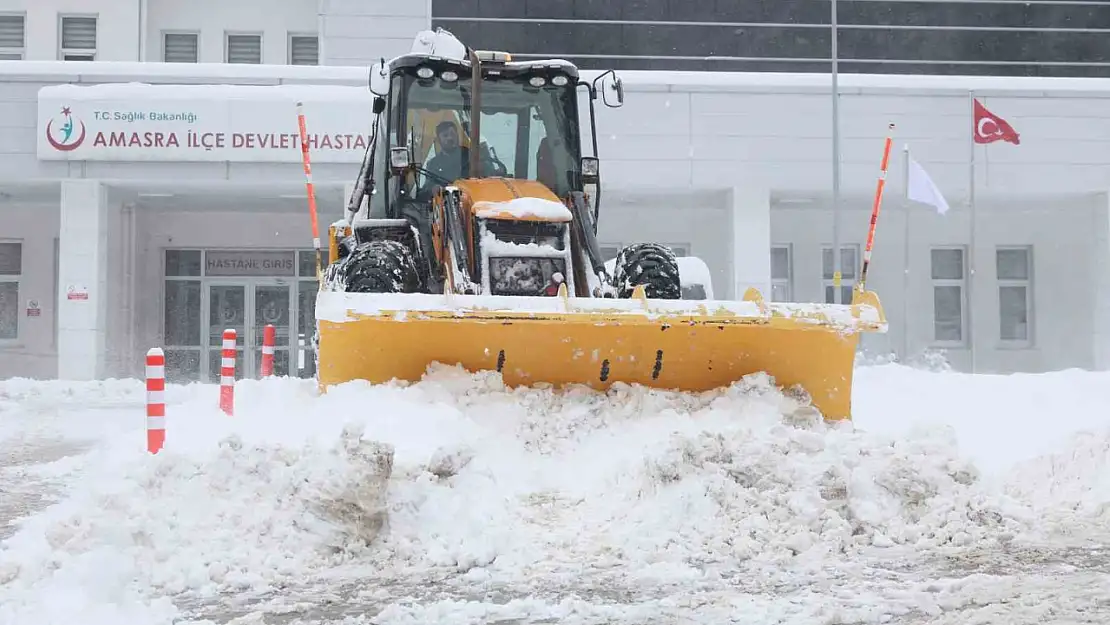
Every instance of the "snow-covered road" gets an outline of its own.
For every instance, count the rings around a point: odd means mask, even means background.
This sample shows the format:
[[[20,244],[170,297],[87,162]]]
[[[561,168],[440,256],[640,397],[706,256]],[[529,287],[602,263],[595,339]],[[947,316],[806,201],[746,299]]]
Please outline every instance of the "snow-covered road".
[[[0,381],[0,526],[15,513],[27,515],[0,534],[0,625],[100,625],[552,623],[814,623],[1031,624],[1110,623],[1110,374],[1072,371],[1041,375],[972,376],[885,365],[858,369],[854,424],[826,425],[757,376],[722,392],[695,396],[625,388],[607,394],[504,389],[495,378],[442,369],[417,386],[372,388],[352,383],[318,398],[311,380],[240,382],[234,418],[218,412],[216,387],[197,385],[169,389],[167,449],[153,458],[144,452],[141,382],[72,383]]]

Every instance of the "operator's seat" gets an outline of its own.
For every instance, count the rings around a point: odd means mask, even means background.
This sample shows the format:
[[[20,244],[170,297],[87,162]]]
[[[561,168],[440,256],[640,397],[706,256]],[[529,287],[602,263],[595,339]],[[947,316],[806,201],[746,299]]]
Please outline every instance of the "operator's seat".
[[[539,143],[536,154],[537,174],[537,180],[556,193],[558,175],[556,166],[554,160],[554,154],[549,139],[545,136]]]

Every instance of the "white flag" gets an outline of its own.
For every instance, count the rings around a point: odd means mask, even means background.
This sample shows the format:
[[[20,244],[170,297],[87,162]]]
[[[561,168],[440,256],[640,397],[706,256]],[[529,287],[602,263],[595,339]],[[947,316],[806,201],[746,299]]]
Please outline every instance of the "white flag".
[[[939,189],[921,166],[911,157],[907,154],[909,159],[907,193],[909,199],[931,205],[941,214],[946,213],[950,208]]]

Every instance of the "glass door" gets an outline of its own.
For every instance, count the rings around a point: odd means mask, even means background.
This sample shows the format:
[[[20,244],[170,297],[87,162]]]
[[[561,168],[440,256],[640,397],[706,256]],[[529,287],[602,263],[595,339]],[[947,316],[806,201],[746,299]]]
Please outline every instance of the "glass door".
[[[227,329],[235,329],[237,334],[236,379],[241,379],[244,371],[249,371],[249,363],[244,362],[244,347],[246,339],[248,304],[248,285],[240,283],[236,284],[209,283],[206,293],[207,322],[208,330],[206,334],[207,364],[207,378],[209,382],[218,383],[220,378],[223,332]]]
[[[290,283],[283,281],[275,283],[259,283],[252,285],[252,333],[250,340],[253,362],[249,370],[253,378],[259,377],[262,357],[261,351],[266,325],[273,325],[275,330],[273,372],[274,376],[286,376],[290,374],[291,350],[291,336],[293,328],[293,308],[292,287]]]

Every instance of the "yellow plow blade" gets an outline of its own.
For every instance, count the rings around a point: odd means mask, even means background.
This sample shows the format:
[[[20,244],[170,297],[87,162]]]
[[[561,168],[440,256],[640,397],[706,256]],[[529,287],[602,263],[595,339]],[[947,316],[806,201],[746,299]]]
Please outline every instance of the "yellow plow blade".
[[[370,294],[321,291],[317,298],[318,350],[318,378],[321,388],[357,379],[383,384],[394,379],[419,381],[432,362],[462,366],[469,371],[498,370],[508,386],[548,383],[557,387],[581,383],[600,390],[619,382],[680,391],[704,391],[728,385],[748,374],[766,371],[784,389],[800,384],[826,419],[850,419],[851,391],[855,352],[860,332],[886,332],[886,321],[876,294],[857,290],[851,305],[768,303],[752,288],[741,302],[547,297],[506,297],[410,294]]]

